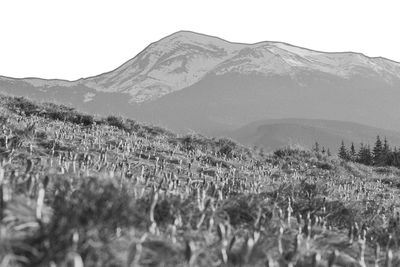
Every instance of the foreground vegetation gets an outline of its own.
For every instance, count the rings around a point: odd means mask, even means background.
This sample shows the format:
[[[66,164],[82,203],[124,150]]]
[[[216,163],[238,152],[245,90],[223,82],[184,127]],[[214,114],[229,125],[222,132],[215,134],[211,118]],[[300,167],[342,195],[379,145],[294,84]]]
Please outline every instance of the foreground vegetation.
[[[179,136],[159,128],[116,117],[97,118],[79,113],[66,107],[49,104],[36,104],[21,98],[0,97],[0,153],[1,157],[0,178],[0,266],[399,266],[400,217],[399,212],[399,170],[394,168],[377,168],[344,161],[321,153],[288,148],[279,150],[273,154],[260,156],[228,139],[212,139],[197,135]]]

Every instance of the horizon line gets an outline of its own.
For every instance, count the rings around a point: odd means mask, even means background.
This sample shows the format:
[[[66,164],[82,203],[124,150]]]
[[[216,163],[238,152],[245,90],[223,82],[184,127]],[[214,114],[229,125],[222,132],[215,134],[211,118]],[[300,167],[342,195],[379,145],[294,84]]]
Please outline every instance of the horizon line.
[[[32,76],[16,78],[15,77],[5,76],[0,74],[0,78],[3,78],[17,80],[23,80],[32,79],[46,81],[71,82],[69,83],[78,82],[82,80],[94,78],[111,73],[117,70],[124,65],[130,61],[133,60],[150,47],[150,46],[170,37],[176,35],[180,33],[189,33],[199,35],[210,38],[218,39],[224,42],[235,45],[243,45],[252,46],[261,44],[266,43],[278,43],[305,50],[312,52],[327,54],[353,54],[360,55],[369,59],[380,59],[392,62],[400,65],[400,62],[382,56],[378,56],[372,57],[360,52],[348,51],[344,51],[340,52],[338,51],[334,52],[330,52],[312,49],[288,43],[281,41],[275,41],[269,40],[261,41],[253,43],[237,42],[229,41],[223,38],[216,36],[197,32],[189,30],[180,30],[159,39],[156,41],[152,42],[134,56],[110,71],[106,71],[96,75],[91,76],[83,77],[73,80],[58,78],[50,78],[32,77]]]

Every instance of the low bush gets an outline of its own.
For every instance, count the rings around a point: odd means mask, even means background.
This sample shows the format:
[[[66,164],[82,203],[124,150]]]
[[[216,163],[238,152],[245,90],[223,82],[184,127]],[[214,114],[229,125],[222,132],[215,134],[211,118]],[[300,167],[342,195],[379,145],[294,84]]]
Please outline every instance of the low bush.
[[[127,129],[122,118],[121,117],[113,116],[108,116],[106,119],[107,124],[111,126],[113,126],[122,130],[127,130]]]
[[[11,110],[18,113],[23,113],[28,116],[33,115],[35,115],[39,113],[41,109],[38,104],[35,103],[23,97],[13,97],[12,99],[11,97],[7,103],[7,107]]]

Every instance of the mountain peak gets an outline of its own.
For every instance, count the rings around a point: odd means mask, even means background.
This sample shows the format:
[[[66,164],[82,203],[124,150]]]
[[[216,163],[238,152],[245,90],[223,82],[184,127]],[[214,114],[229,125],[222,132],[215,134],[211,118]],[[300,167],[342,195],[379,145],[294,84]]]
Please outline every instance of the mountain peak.
[[[121,91],[129,93],[132,97],[132,102],[143,102],[155,99],[190,86],[201,80],[205,75],[213,73],[219,75],[232,72],[248,74],[269,75],[275,74],[280,75],[288,75],[292,77],[300,70],[326,73],[342,77],[348,77],[361,72],[383,77],[390,82],[395,77],[399,79],[400,67],[398,63],[382,59],[370,58],[362,54],[349,52],[337,53],[326,53],[295,46],[281,42],[272,42],[268,41],[251,44],[238,43],[230,42],[220,38],[190,31],[178,31],[153,43],[134,58],[123,65],[113,73],[90,80],[85,84],[91,87],[106,91]]]
[[[386,119],[394,124],[400,123],[395,100],[399,99],[400,75],[400,64],[383,58],[371,58],[359,53],[348,52],[328,53],[295,46],[281,42],[268,41],[251,44],[230,42],[220,38],[189,31],[179,31],[152,43],[136,56],[113,71],[73,82],[57,80],[0,78],[0,90],[13,93],[19,90],[35,97],[48,100],[59,99],[67,99],[67,103],[77,103],[85,109],[89,106],[98,112],[100,103],[115,111],[148,121],[165,123],[164,126],[170,127],[170,114],[174,113],[177,119],[172,123],[181,127],[184,121],[181,116],[187,116],[185,126],[192,125],[194,129],[210,128],[211,124],[219,128],[221,124],[235,127],[252,120],[268,118],[279,118],[301,114],[306,118],[311,118],[328,110],[324,118],[343,120],[351,117],[355,121],[380,127],[393,128],[390,124],[385,122],[375,114],[384,114],[381,110],[384,106]],[[191,118],[188,114],[190,109],[194,110],[199,108]],[[117,107],[110,105],[110,98],[117,98],[111,102]],[[199,126],[201,119],[206,127]],[[148,106],[147,113],[142,110]]]
[[[202,40],[217,39],[222,40],[221,38],[208,35],[191,31],[185,30],[182,30],[175,32],[161,39],[160,41],[166,39],[170,39],[168,40],[175,39],[184,39],[192,41],[193,40]]]
[[[68,87],[80,84],[101,92],[116,92],[128,94],[132,103],[139,103],[154,100],[171,93],[184,89],[197,83],[207,75],[223,75],[229,73],[266,76],[277,75],[286,75],[296,80],[297,72],[318,72],[345,78],[362,73],[381,77],[390,83],[395,79],[400,79],[400,64],[381,58],[371,58],[359,53],[346,52],[340,53],[329,53],[317,51],[291,45],[286,43],[267,41],[250,44],[230,42],[217,37],[190,31],[181,30],[152,43],[135,57],[113,71],[71,83],[63,81],[54,80],[50,82],[39,79],[25,80],[35,87],[42,87],[47,84]]]

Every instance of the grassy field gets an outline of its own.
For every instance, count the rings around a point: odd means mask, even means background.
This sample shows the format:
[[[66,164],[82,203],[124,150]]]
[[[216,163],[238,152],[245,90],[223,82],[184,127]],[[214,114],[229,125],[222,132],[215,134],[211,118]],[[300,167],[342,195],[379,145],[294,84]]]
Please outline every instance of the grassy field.
[[[66,107],[49,104],[39,104],[22,99],[2,96],[0,100],[0,221],[0,266],[255,266],[400,266],[399,253],[400,229],[399,200],[400,170],[392,168],[374,168],[341,161],[337,158],[299,149],[281,149],[270,155],[263,156],[228,139],[209,138],[198,135],[179,136],[160,128],[116,117],[97,118],[79,113]]]

